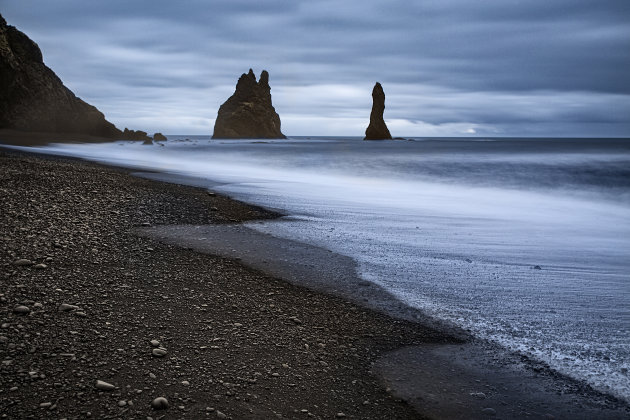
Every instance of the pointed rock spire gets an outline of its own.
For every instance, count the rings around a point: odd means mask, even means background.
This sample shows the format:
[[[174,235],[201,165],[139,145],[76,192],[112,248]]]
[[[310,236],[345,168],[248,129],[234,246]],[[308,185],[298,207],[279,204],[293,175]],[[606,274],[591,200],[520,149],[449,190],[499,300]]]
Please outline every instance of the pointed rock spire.
[[[385,95],[382,87],[380,83],[376,82],[372,92],[373,104],[371,113],[369,126],[366,130],[366,136],[363,140],[378,140],[393,139],[387,127],[383,117],[385,106]]]
[[[258,83],[251,68],[247,74],[243,73],[239,79],[234,93],[219,109],[214,128],[213,138],[286,138],[282,133],[280,119],[272,104],[269,82],[269,73],[263,69]]]

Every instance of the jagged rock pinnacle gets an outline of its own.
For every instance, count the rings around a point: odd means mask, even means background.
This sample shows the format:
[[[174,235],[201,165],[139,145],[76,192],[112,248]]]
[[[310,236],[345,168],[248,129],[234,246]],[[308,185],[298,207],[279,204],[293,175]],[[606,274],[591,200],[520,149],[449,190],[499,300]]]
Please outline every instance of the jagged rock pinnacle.
[[[269,82],[269,73],[263,69],[258,83],[252,69],[240,76],[234,93],[219,109],[214,128],[213,138],[287,138],[282,134],[280,118],[272,104]]]

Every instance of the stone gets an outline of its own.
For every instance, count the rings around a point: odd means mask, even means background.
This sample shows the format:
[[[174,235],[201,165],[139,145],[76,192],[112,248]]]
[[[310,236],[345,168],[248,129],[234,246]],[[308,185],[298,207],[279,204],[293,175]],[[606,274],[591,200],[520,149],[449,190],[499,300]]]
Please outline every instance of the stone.
[[[496,410],[492,408],[489,407],[482,409],[482,411],[483,414],[492,416],[496,415]]]
[[[167,141],[167,137],[165,136],[161,133],[155,133],[153,136],[153,140],[156,141]]]
[[[227,415],[223,413],[222,412],[217,410],[216,413],[217,418],[223,419],[227,419]]]
[[[69,312],[74,310],[78,310],[80,308],[77,306],[64,303],[63,303],[58,307],[58,311],[63,312]]]
[[[185,380],[180,383],[184,386],[189,386],[190,384],[190,382],[186,380]]]
[[[30,313],[30,309],[26,306],[22,305],[19,305],[15,307],[14,306],[13,313],[20,315],[26,315]]]
[[[153,347],[159,347],[160,344],[159,341],[154,339],[155,340],[151,340],[150,343]]]
[[[147,139],[145,140],[144,140],[142,144],[145,145],[153,145],[153,140],[151,139]]]
[[[165,397],[156,397],[151,403],[151,407],[156,410],[161,410],[168,409],[170,405],[168,401]]]
[[[123,400],[119,400],[121,401],[118,401],[118,406],[121,407],[125,407],[127,405],[127,401]]]
[[[251,68],[247,74],[242,74],[237,83],[234,94],[219,108],[214,128],[213,139],[256,139],[260,138],[275,139],[286,139],[281,130],[281,121],[272,104],[269,82],[269,73],[264,69],[258,82]]]
[[[152,355],[155,357],[163,357],[167,354],[167,350],[162,348],[156,348],[152,350]]]
[[[348,417],[342,412],[338,412],[336,415],[337,418],[343,418]]]
[[[43,269],[47,268],[47,265],[46,265],[42,263],[38,264],[37,264],[32,267],[35,269]]]
[[[95,385],[96,389],[98,389],[102,391],[113,391],[116,387],[113,385],[104,381],[98,380],[97,380]]]
[[[31,261],[27,259],[19,259],[13,262],[13,264],[17,266],[29,266],[33,264],[32,261]]]
[[[368,126],[364,140],[386,140],[393,139],[385,123],[383,116],[385,108],[385,95],[382,87],[380,83],[376,82],[372,92],[373,104],[370,116],[370,122]]]
[[[6,23],[5,19],[0,15],[0,87],[0,128],[30,131],[61,133],[78,133],[108,138],[118,138],[121,133],[112,123],[108,122],[99,110],[74,95],[51,69],[44,64],[42,53],[38,45],[22,32]],[[81,65],[78,58],[76,64]]]

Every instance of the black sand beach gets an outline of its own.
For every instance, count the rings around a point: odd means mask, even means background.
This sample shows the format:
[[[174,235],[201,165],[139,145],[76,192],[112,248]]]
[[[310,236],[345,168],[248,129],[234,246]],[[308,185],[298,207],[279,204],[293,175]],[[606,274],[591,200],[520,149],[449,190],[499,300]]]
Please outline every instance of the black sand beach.
[[[195,188],[134,178],[125,171],[77,161],[1,152],[2,256],[0,415],[4,418],[234,418],[419,418],[415,410],[386,391],[370,368],[382,353],[408,344],[450,342],[450,337],[417,324],[398,321],[335,298],[297,287],[245,267],[233,260],[202,254],[134,235],[131,231],[146,224],[216,224],[270,217],[274,214]],[[150,403],[159,396],[168,398],[170,409],[154,412]],[[94,387],[98,379],[116,386],[112,392],[100,391]],[[154,357],[152,339],[168,352],[162,357]],[[15,265],[19,259],[27,259],[33,264]],[[61,311],[63,304],[74,306]]]
[[[431,326],[383,314],[392,304],[381,294],[374,311],[359,304],[363,297],[373,302],[380,294],[363,291],[351,302],[345,290],[327,292],[321,277],[342,271],[343,257],[333,255],[325,261],[339,270],[287,269],[280,258],[321,259],[319,251],[288,243],[274,243],[275,252],[255,249],[271,242],[225,234],[241,222],[280,216],[198,188],[137,178],[128,171],[70,159],[0,151],[1,240],[0,341],[0,417],[5,418],[350,418],[362,419],[415,418],[625,418],[629,413],[627,405],[514,355],[503,354]],[[169,409],[156,411],[150,404],[157,397],[168,398]],[[114,385],[113,391],[103,391],[94,387],[98,380]],[[415,314],[404,310],[397,314],[412,320]],[[214,234],[210,245],[197,240]]]

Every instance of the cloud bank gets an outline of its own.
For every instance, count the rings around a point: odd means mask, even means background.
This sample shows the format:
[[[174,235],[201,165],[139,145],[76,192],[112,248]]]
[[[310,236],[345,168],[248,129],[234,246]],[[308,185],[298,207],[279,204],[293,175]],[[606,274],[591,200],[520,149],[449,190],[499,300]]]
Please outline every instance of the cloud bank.
[[[209,1],[193,0],[176,2],[111,0],[106,2],[26,0],[2,2],[2,15],[40,45],[46,62],[77,95],[100,108],[116,126],[171,133],[211,134],[218,107],[232,94],[238,76],[252,67],[257,74],[263,69],[270,71],[273,100],[287,135],[362,135],[368,123],[373,83],[380,80],[387,96],[385,118],[394,136],[457,136],[464,135],[529,136],[630,136],[630,3],[626,0],[580,0],[530,1],[488,0],[477,2],[458,0],[417,2],[357,0],[335,1]]]

